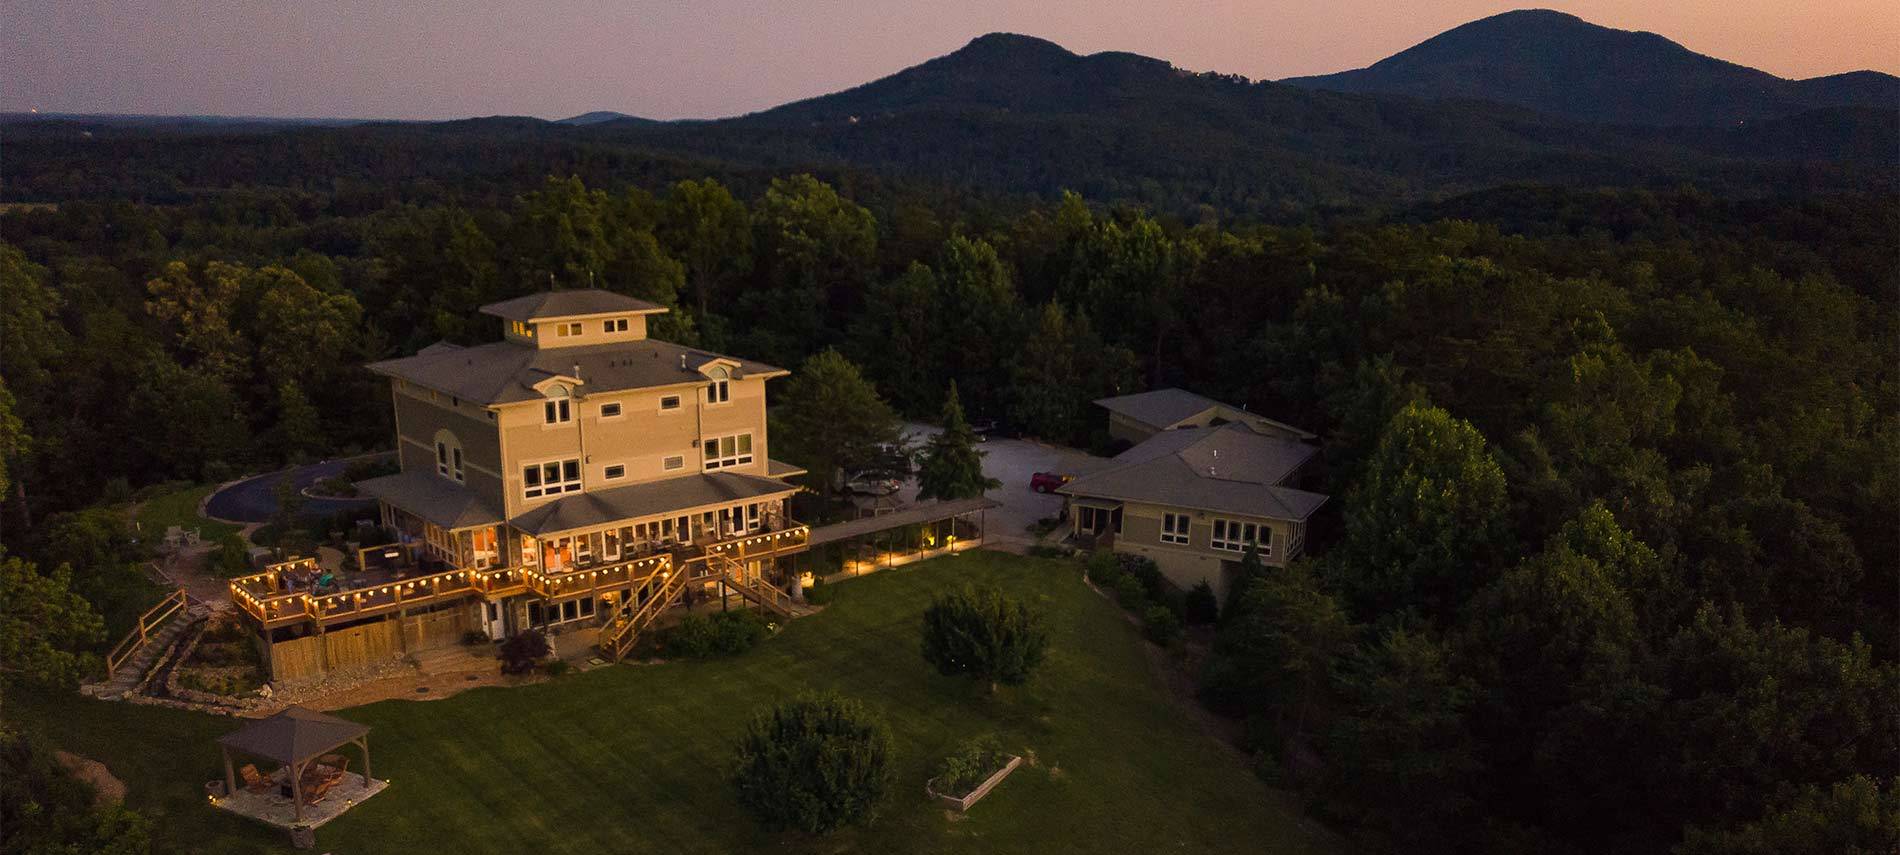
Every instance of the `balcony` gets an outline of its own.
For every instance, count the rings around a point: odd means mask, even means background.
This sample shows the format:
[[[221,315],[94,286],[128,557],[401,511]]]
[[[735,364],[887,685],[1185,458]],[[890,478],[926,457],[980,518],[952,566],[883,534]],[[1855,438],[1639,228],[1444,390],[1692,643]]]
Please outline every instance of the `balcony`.
[[[309,621],[329,625],[434,604],[450,599],[478,597],[491,601],[524,592],[551,599],[625,588],[644,583],[678,565],[705,561],[711,555],[742,562],[775,557],[805,550],[809,544],[810,528],[801,524],[774,531],[743,535],[680,553],[658,551],[616,562],[579,565],[553,572],[527,566],[481,570],[457,569],[403,579],[381,573],[348,573],[341,583],[352,587],[317,591],[309,588],[314,565],[306,560],[276,565],[264,572],[231,580],[229,588],[232,601],[268,629]]]

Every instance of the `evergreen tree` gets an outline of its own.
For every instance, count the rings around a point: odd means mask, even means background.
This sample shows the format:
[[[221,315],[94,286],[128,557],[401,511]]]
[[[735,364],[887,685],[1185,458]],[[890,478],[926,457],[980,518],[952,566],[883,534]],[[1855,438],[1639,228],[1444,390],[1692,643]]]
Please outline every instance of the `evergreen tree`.
[[[901,442],[901,422],[855,365],[833,350],[828,349],[806,360],[785,387],[783,400],[772,414],[772,438],[788,459],[806,466],[810,485],[825,495],[836,489],[845,472],[867,467],[886,459],[889,450]]]
[[[952,381],[942,409],[943,429],[930,439],[922,454],[919,469],[919,500],[951,500],[980,497],[985,491],[1001,486],[1001,482],[984,474],[982,463],[984,453],[976,448],[976,437],[965,418],[958,396],[957,385]]]

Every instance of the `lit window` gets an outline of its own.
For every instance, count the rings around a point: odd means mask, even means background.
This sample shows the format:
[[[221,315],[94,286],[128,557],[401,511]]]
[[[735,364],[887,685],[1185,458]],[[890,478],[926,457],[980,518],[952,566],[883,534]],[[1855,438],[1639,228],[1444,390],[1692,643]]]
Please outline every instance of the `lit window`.
[[[704,468],[709,470],[746,464],[753,462],[751,437],[749,433],[708,439],[703,441]]]
[[[678,395],[667,395],[660,398],[660,410],[664,411],[677,410],[681,408],[681,397]]]
[[[601,418],[614,418],[620,416],[622,412],[622,405],[618,402],[601,405]]]
[[[535,498],[582,490],[581,468],[578,458],[527,466],[523,468],[524,484],[524,493],[527,498]]]
[[[1183,544],[1188,544],[1190,540],[1189,531],[1189,518],[1186,514],[1164,513],[1163,525],[1159,538],[1162,543]]]
[[[607,479],[618,479],[624,477],[625,473],[625,466],[616,464],[605,467],[604,476]]]
[[[570,323],[556,324],[556,331],[557,337],[577,337],[583,335],[583,325],[579,322],[574,322]]]

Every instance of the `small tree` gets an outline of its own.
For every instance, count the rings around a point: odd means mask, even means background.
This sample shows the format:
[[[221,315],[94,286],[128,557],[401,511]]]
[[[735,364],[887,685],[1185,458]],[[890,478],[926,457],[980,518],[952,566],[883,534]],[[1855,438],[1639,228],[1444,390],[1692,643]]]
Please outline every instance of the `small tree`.
[[[13,684],[61,687],[73,683],[96,659],[85,651],[105,638],[103,620],[86,600],[71,591],[71,571],[63,564],[50,575],[40,573],[34,564],[15,557],[0,558],[0,685]]]
[[[534,630],[527,630],[511,636],[503,642],[499,651],[503,673],[516,674],[532,671],[538,662],[550,653],[551,648],[546,638],[541,632]]]
[[[976,438],[965,417],[959,399],[956,384],[952,381],[942,411],[943,429],[926,444],[919,468],[919,499],[952,500],[979,497],[987,490],[1000,486],[1001,482],[985,475],[982,464],[983,453],[975,448]]]
[[[884,463],[889,449],[901,441],[901,422],[854,365],[832,349],[810,357],[788,383],[783,399],[773,413],[772,435],[789,459],[807,466],[811,485],[827,495],[833,491],[842,471]]]
[[[1048,636],[1043,615],[992,588],[966,587],[960,591],[936,597],[924,613],[921,655],[944,675],[966,674],[983,681],[993,693],[998,682],[1016,686],[1025,682],[1047,652]]]
[[[893,739],[887,726],[861,703],[832,694],[806,695],[756,714],[739,742],[731,778],[739,803],[769,828],[794,828],[818,835],[845,825],[871,822],[891,783]]]

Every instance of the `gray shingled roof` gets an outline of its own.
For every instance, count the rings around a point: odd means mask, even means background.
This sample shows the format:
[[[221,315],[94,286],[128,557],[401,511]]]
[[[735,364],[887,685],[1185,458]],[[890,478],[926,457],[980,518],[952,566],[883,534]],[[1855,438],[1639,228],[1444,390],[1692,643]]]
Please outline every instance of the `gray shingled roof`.
[[[1244,514],[1290,520],[1303,520],[1327,500],[1327,496],[1279,485],[1318,451],[1316,447],[1285,439],[1260,435],[1244,424],[1226,425],[1165,431],[1117,456],[1113,466],[1077,479],[1057,489],[1059,493],[1079,497],[1094,497]]]
[[[570,317],[617,313],[641,314],[667,311],[664,306],[602,289],[576,289],[541,292],[485,305],[479,309],[482,313],[516,321],[533,321]]]
[[[372,363],[367,366],[372,372],[395,377],[469,401],[491,405],[542,399],[533,385],[556,376],[571,376],[578,364],[584,393],[610,392],[706,381],[699,368],[718,358],[737,362],[739,375],[785,372],[765,363],[728,357],[660,340],[647,339],[628,342],[542,349],[506,341],[453,349],[427,348],[417,355]]]
[[[743,501],[797,491],[797,487],[770,478],[727,472],[716,472],[693,475],[567,496],[529,510],[509,521],[513,527],[537,536],[602,525],[614,521],[653,516],[689,508]]]
[[[275,715],[248,723],[238,730],[219,737],[218,741],[224,746],[255,756],[287,764],[297,763],[325,753],[361,737],[369,732],[369,726],[298,706],[292,706]]]
[[[1215,407],[1221,407],[1238,412],[1247,412],[1242,408],[1177,388],[1165,388],[1152,391],[1095,400],[1094,404],[1158,430],[1163,430]],[[1314,436],[1311,432],[1252,413],[1246,413],[1251,417],[1309,438]]]
[[[473,526],[499,524],[502,516],[468,488],[433,473],[413,470],[356,482],[358,490],[418,516],[441,527],[451,530]]]

